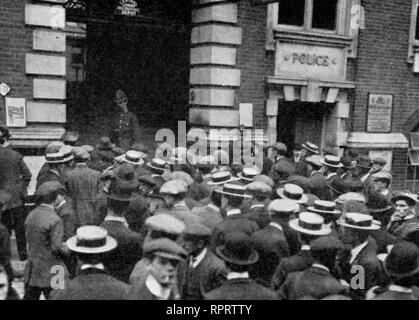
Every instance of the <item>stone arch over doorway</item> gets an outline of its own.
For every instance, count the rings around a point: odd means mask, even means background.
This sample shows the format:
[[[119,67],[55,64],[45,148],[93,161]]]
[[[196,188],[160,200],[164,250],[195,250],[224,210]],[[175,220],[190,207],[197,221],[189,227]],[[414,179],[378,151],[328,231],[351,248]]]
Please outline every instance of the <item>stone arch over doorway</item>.
[[[418,131],[419,129],[419,109],[417,109],[412,113],[411,113],[405,122],[403,126],[403,133],[406,134],[410,133],[411,132]]]

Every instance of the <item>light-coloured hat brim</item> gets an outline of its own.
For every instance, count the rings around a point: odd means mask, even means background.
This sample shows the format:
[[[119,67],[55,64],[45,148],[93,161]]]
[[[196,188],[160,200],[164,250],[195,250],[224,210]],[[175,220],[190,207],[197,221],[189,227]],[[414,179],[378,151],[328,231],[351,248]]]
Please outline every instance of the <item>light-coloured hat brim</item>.
[[[319,151],[317,150],[312,149],[306,145],[304,144],[302,144],[302,148],[303,148],[315,154],[319,154]]]
[[[104,246],[93,248],[77,246],[77,236],[72,237],[66,241],[66,244],[70,250],[75,252],[89,254],[96,254],[108,252],[116,248],[117,246],[117,242],[113,237],[109,236],[106,237],[106,243]]]
[[[119,160],[121,160],[126,163],[131,164],[135,166],[136,165],[142,165],[144,164],[144,160],[140,159],[140,161],[138,162],[133,162],[128,160],[124,157],[123,157]]]
[[[330,211],[316,209],[312,206],[310,206],[307,208],[310,212],[319,213],[329,214],[336,215],[340,215],[342,212],[338,210]]]
[[[231,177],[230,179],[225,181],[219,182],[208,181],[207,184],[211,186],[224,184],[227,183],[231,182],[238,181],[241,179],[239,178]]]
[[[343,167],[343,164],[339,163],[338,165],[333,165],[329,163],[325,162],[327,161],[322,160],[321,163],[326,166],[334,168],[339,168]]]
[[[73,157],[72,155],[68,157],[61,160],[55,160],[55,161],[53,160],[49,161],[51,160],[46,160],[45,163],[50,164],[59,164],[66,163],[74,159],[74,155]]]
[[[236,197],[247,198],[251,199],[252,197],[252,196],[244,194],[242,195],[237,194],[228,192],[225,192],[221,190],[217,190],[217,192],[225,195],[236,196]]]
[[[295,202],[299,204],[305,204],[308,200],[307,196],[304,193],[301,198],[302,199],[297,200],[289,198],[285,195],[284,194],[284,189],[282,188],[278,190],[277,189],[277,194],[282,198],[290,200]]]
[[[378,221],[374,220],[373,221],[371,225],[372,226],[366,227],[358,226],[345,223],[344,220],[340,220],[336,221],[336,223],[341,226],[350,228],[354,229],[363,230],[379,230],[381,226]]]
[[[321,236],[330,234],[332,230],[331,230],[330,226],[323,224],[321,229],[319,230],[313,230],[305,229],[299,226],[298,221],[300,220],[297,218],[290,221],[289,222],[289,226],[293,229],[299,232],[301,232],[307,234]]]
[[[240,179],[248,181],[253,181],[254,178],[250,178],[244,177],[242,173],[240,172],[241,173],[237,173],[237,175],[239,178]]]
[[[162,168],[153,166],[152,163],[148,162],[146,165],[151,168],[156,170],[165,171],[166,169],[167,168]]]

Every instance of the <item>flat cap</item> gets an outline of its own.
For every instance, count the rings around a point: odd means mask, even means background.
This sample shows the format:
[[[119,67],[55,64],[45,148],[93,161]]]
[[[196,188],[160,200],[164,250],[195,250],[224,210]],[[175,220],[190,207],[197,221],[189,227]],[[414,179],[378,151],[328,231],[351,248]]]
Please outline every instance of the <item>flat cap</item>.
[[[170,234],[179,235],[185,231],[185,224],[178,219],[170,215],[164,213],[160,213],[147,218],[145,222],[145,226],[152,230],[157,231],[164,232]]]
[[[88,153],[92,153],[94,151],[94,147],[90,145],[82,145],[81,148],[85,149]]]
[[[65,187],[57,181],[48,181],[44,183],[36,190],[35,195],[38,196],[42,197],[47,196],[54,192],[61,191],[65,191]]]
[[[387,162],[383,157],[374,157],[372,160],[373,163],[376,164],[383,166],[384,166],[388,163]]]
[[[333,236],[327,236],[329,235],[325,236],[322,236],[316,239],[310,243],[310,247],[312,251],[331,250],[339,250],[344,248],[343,244],[340,240]]]
[[[84,148],[80,147],[77,147],[73,148],[72,152],[76,160],[77,159],[88,160],[90,159],[90,155]]]
[[[271,146],[274,149],[281,152],[286,153],[288,150],[287,146],[283,143],[281,142],[277,142]]]
[[[358,193],[353,192],[350,192],[340,195],[336,201],[336,202],[343,203],[347,201],[356,201],[362,203],[366,203],[366,198],[362,195]]]
[[[297,212],[299,209],[299,205],[294,201],[286,199],[279,199],[271,201],[269,205],[268,210],[269,215],[271,215],[279,213],[291,214]]]
[[[134,179],[135,175],[135,170],[133,166],[133,165],[127,163],[123,163],[114,170],[114,174],[116,178],[121,179],[127,181],[131,181]]]
[[[185,236],[202,237],[210,237],[212,234],[211,230],[197,220],[193,219],[186,224],[185,232],[184,230],[184,232]]]
[[[187,173],[182,171],[175,171],[170,174],[170,178],[171,180],[175,180],[177,179],[185,181],[189,187],[194,182],[193,178]]]
[[[268,185],[262,182],[256,181],[258,182],[253,182],[245,186],[246,191],[250,191],[252,193],[256,193],[267,194],[271,193],[273,189]]]
[[[310,163],[318,167],[322,167],[323,163],[323,158],[320,156],[316,154],[315,154],[306,158],[306,162]]]
[[[80,136],[78,132],[74,131],[66,131],[62,137],[62,139],[64,142],[68,142],[70,143],[78,141]]]
[[[360,155],[357,160],[356,166],[359,167],[368,169],[371,168],[371,162],[372,164],[370,157],[366,155]]]
[[[303,176],[298,175],[294,175],[290,177],[289,177],[286,183],[298,185],[300,187],[305,191],[303,192],[309,192],[312,188],[313,187],[311,182],[310,179],[307,178]]]
[[[178,179],[174,179],[166,182],[161,186],[160,191],[161,194],[171,194],[175,195],[183,193],[187,193],[188,187],[187,183],[183,180]]]
[[[161,238],[159,239],[153,240],[145,243],[144,248],[143,246],[143,251],[145,255],[153,255],[175,260],[182,261],[187,258],[187,252],[179,245],[175,242],[166,238]]]
[[[268,185],[272,188],[274,188],[275,184],[273,180],[273,179],[266,175],[259,175],[255,177],[254,177],[253,181],[256,182],[260,182],[264,183]]]

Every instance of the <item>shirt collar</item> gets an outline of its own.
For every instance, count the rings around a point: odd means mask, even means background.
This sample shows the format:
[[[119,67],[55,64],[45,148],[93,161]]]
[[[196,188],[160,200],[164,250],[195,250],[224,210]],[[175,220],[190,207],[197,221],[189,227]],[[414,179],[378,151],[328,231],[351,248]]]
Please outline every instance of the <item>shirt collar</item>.
[[[57,175],[60,176],[60,173],[57,171],[53,169],[48,170],[51,172],[52,172]]]
[[[150,176],[155,177],[161,177],[161,175],[157,174],[153,174]]]
[[[199,255],[191,260],[192,262],[192,268],[196,268],[202,261],[206,255],[208,250],[206,249],[208,248],[204,248]]]
[[[238,279],[244,279],[249,278],[249,276],[248,272],[239,273],[237,272],[232,272],[227,275],[227,280]]]
[[[367,246],[368,242],[369,241],[365,241],[365,242],[356,247],[351,250],[351,255],[350,264],[354,263],[353,262],[362,250]]]
[[[328,179],[338,174],[335,172],[331,172],[333,173],[329,173],[327,176],[327,180]]]
[[[220,213],[220,208],[215,205],[212,203],[211,203],[206,206],[219,213]]]
[[[330,269],[323,265],[318,263],[313,263],[312,266],[313,267],[321,269],[326,271],[330,273]]]
[[[273,227],[278,229],[283,232],[283,229],[281,225],[277,223],[273,222],[270,222],[269,225]]]
[[[120,217],[116,216],[107,215],[104,220],[107,221],[115,221],[123,223],[128,229],[128,224],[126,219],[124,217]]]
[[[413,290],[409,288],[396,285],[392,284],[393,285],[389,285],[389,290],[394,292],[405,293],[412,293],[413,291]]]
[[[55,210],[54,206],[52,205],[47,204],[43,203],[41,203],[41,206],[47,207],[53,210]]]
[[[242,213],[240,209],[230,209],[232,210],[228,210],[226,214],[226,216],[228,216],[240,214]]]
[[[104,264],[102,263],[98,263],[100,264],[85,264],[81,265],[80,270],[84,270],[86,269],[93,268],[101,270],[105,270]]]
[[[311,249],[311,247],[310,246],[305,244],[306,245],[302,245],[301,248],[302,251],[310,251]]]
[[[86,162],[79,162],[81,163],[77,163],[76,166],[77,167],[86,167],[87,166]]]
[[[363,182],[365,182],[370,175],[370,173],[368,173],[366,174],[359,179]]]
[[[171,288],[170,287],[166,288],[161,285],[155,278],[154,276],[150,274],[147,278],[145,283],[150,292],[159,299],[162,300],[168,300],[170,296],[171,292]]]
[[[345,172],[339,177],[343,178],[346,177],[349,173],[350,172]]]
[[[319,170],[315,170],[311,172],[311,176],[312,176],[316,173],[321,173],[321,171]]]
[[[276,156],[275,161],[276,162],[282,159],[283,158],[285,157],[283,156]]]
[[[257,208],[265,207],[265,204],[263,203],[255,203],[257,204],[253,204],[250,208],[250,209]]]
[[[185,203],[185,200],[183,200],[173,205],[173,207],[187,207]]]
[[[58,209],[65,205],[67,203],[65,199],[64,199],[57,205],[56,209]]]

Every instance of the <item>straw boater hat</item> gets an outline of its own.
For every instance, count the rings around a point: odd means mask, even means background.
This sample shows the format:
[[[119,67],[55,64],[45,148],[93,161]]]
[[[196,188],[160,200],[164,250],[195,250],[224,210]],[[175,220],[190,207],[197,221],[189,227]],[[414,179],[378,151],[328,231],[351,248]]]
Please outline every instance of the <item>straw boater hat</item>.
[[[221,246],[216,247],[215,252],[216,250],[217,255],[227,262],[236,265],[251,265],[257,262],[259,258],[258,252],[252,248],[250,237],[245,234],[246,233],[234,231],[225,235],[225,244]]]
[[[117,246],[117,241],[113,237],[109,236],[107,230],[103,228],[96,226],[84,226],[77,229],[76,235],[67,240],[66,244],[70,250],[78,253],[89,254],[98,254],[108,252],[116,248]]]
[[[305,159],[307,163],[309,163],[315,165],[317,167],[322,167],[323,159],[320,155],[315,154],[310,156]]]
[[[226,195],[233,196],[243,198],[251,198],[253,197],[245,193],[246,189],[245,186],[238,185],[234,184],[226,183],[225,185],[224,183],[222,190],[217,190],[217,192]]]
[[[252,182],[254,178],[255,177],[260,174],[260,170],[256,167],[244,167],[241,173],[240,171],[237,175],[240,179],[247,181]]]
[[[343,166],[340,161],[340,158],[336,156],[330,155],[326,155],[322,161],[322,164],[325,166],[335,168],[340,168]]]
[[[302,147],[311,152],[315,154],[319,154],[319,150],[318,146],[312,143],[307,141],[307,142],[302,144]]]
[[[147,162],[147,166],[152,169],[162,171],[164,172],[167,168],[167,162],[164,160],[157,158],[153,158],[151,162]]]
[[[308,212],[303,212],[299,214],[298,218],[289,221],[289,226],[293,229],[299,232],[311,235],[320,236],[331,234],[331,230],[330,226],[324,224],[324,218],[316,213]]]
[[[290,215],[294,213],[298,212],[299,208],[298,204],[293,201],[285,199],[276,199],[269,203],[268,209],[268,213],[270,216],[278,214],[285,215]]]
[[[62,152],[58,152],[56,153],[50,153],[45,155],[45,162],[49,164],[61,164],[65,163],[69,161],[70,157],[66,158]],[[71,156],[71,160],[73,157],[74,156]]]
[[[342,204],[347,201],[356,201],[362,203],[366,203],[366,198],[362,195],[359,193],[352,192],[348,192],[341,195],[336,199],[336,202]]]
[[[308,207],[308,211],[316,213],[323,215],[326,214],[330,215],[339,216],[342,212],[336,209],[336,205],[335,203],[330,201],[316,200],[315,202],[314,200],[314,205]]]
[[[405,200],[408,204],[410,206],[414,206],[417,202],[418,204],[418,197],[417,195],[412,193],[409,191],[404,191],[402,192],[397,193],[391,198],[391,202],[394,203],[395,203],[399,200]]]
[[[397,279],[408,278],[415,275],[419,273],[419,248],[413,243],[406,241],[402,241],[396,244],[395,244],[391,251],[385,260],[384,265],[384,271],[390,276]]]
[[[304,193],[303,189],[300,187],[294,184],[285,184],[284,187],[277,190],[277,194],[283,199],[287,199],[292,200],[299,204],[303,204],[307,202],[307,197]]]
[[[183,194],[187,192],[188,190],[188,186],[185,180],[175,179],[175,180],[171,180],[166,182],[161,186],[160,190],[160,194],[170,194],[174,195]]]
[[[206,183],[210,186],[220,185],[234,181],[237,181],[241,179],[239,178],[232,177],[231,173],[228,171],[219,171],[212,174],[211,175],[211,180]]]
[[[341,219],[337,221],[337,225],[338,224],[342,226],[354,229],[365,230],[379,230],[381,225],[379,221],[373,220],[373,218],[371,215],[358,213],[348,212]]]
[[[121,160],[124,162],[134,165],[142,165],[144,162],[143,158],[143,154],[140,152],[132,150],[128,150],[123,156],[122,154]]]

